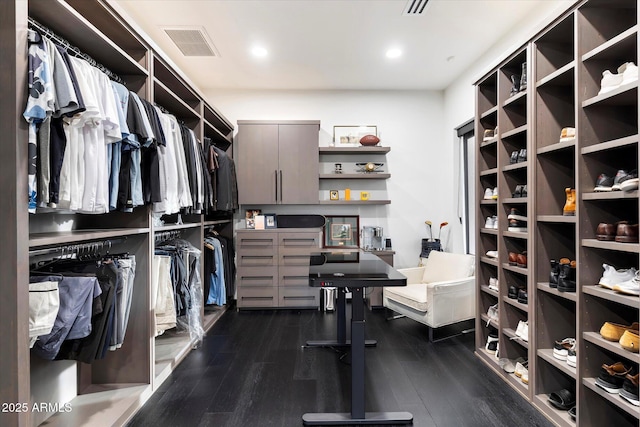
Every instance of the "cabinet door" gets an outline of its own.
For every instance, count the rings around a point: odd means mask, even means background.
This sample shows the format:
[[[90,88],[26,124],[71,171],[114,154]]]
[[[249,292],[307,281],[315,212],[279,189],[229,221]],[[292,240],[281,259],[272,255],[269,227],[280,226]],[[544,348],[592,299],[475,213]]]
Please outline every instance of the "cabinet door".
[[[280,124],[279,129],[279,152],[278,193],[278,204],[319,204],[319,157],[318,153],[319,137],[319,128],[317,124]]]
[[[236,145],[238,154],[238,170],[237,174],[238,190],[239,204],[276,204],[276,186],[279,173],[278,166],[278,124],[248,124],[239,126]]]

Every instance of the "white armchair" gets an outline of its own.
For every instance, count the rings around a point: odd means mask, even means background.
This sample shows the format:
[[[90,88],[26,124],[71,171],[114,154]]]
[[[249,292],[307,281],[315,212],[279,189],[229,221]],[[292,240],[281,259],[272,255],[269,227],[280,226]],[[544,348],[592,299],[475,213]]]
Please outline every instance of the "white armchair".
[[[475,261],[473,255],[457,254],[432,251],[423,267],[410,268],[397,270],[407,276],[407,287],[389,287],[383,288],[383,306],[400,314],[429,326],[429,340],[433,341],[433,329],[475,318],[475,278],[474,273]]]

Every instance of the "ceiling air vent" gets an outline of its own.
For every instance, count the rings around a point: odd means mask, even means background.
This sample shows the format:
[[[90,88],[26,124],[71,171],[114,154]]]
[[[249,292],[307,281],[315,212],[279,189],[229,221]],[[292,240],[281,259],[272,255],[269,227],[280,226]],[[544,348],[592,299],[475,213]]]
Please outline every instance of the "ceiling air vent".
[[[184,56],[219,56],[218,52],[205,31],[204,28],[195,28],[191,27],[187,28],[184,27],[180,28],[164,28],[165,33],[167,34],[180,50]]]
[[[403,14],[406,15],[413,16],[422,15],[425,11],[425,9],[430,0],[408,0]]]

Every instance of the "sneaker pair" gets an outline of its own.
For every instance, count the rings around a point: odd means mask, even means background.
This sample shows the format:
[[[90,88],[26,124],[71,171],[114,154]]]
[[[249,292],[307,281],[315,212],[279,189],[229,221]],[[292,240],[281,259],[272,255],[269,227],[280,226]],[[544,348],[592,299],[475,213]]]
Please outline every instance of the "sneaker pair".
[[[494,189],[488,188],[486,189],[484,195],[484,200],[497,200],[498,198],[498,188],[496,187],[492,188]]]
[[[601,367],[599,375],[596,381],[596,385],[597,385],[609,393],[617,394],[622,387],[627,375],[634,375],[633,368],[631,365],[627,365],[622,362],[617,362],[611,365],[603,364]]]
[[[630,403],[635,406],[640,406],[639,391],[639,375],[636,373],[635,375],[627,374],[624,381],[621,389],[619,389],[619,395]]]
[[[490,277],[489,282],[489,286],[488,284],[489,289],[490,289],[497,292],[499,291],[498,284],[498,279],[494,277]]]
[[[528,321],[519,321],[515,334],[517,336],[511,339],[521,339],[526,342],[528,342]]]
[[[486,252],[486,255],[487,257],[497,259],[498,257],[498,251],[496,250],[490,250]]]
[[[509,222],[508,231],[517,232],[527,232],[527,217],[521,214],[521,212],[516,208],[511,208],[510,213],[507,218]]]
[[[625,295],[640,296],[640,272],[636,272],[635,276],[631,279],[620,283],[613,286],[613,290],[616,292],[621,293]]]
[[[617,171],[616,175],[613,180],[613,185],[611,186],[611,190],[616,191],[623,191],[628,192],[633,191],[638,189],[638,185],[639,181],[637,169],[635,169],[629,172],[622,169]]]
[[[517,150],[512,152],[510,158],[510,164],[514,164],[524,162],[527,160],[527,150],[525,149],[520,149],[522,150]]]
[[[498,219],[496,215],[492,215],[494,216],[487,217],[485,224],[485,228],[492,229],[498,229]]]
[[[493,321],[497,323],[498,321],[498,304],[493,304],[495,305],[490,306],[487,312],[488,319],[487,326],[489,326],[490,322]]]
[[[571,127],[566,127],[561,130],[561,134],[559,142],[565,142],[570,141],[575,139],[575,128]]]
[[[515,198],[526,198],[528,194],[527,191],[527,186],[526,184],[524,185],[516,185],[515,189],[512,195]]]
[[[575,338],[566,338],[560,341],[556,341],[553,350],[553,357],[562,361],[566,361],[569,366],[576,367],[576,342]]]
[[[498,349],[498,345],[499,339],[497,333],[496,333],[491,332],[487,338],[487,341],[485,345],[485,350],[489,353],[493,355],[497,354]]]
[[[637,276],[638,271],[633,267],[626,269],[616,269],[612,266],[607,264],[603,264],[604,271],[602,276],[599,280],[598,284],[603,287],[613,290],[615,286],[619,286],[624,283],[632,282]]]
[[[604,70],[601,82],[601,88],[598,95],[604,94],[613,91],[619,87],[638,80],[638,67],[632,62],[623,63],[617,70],[619,72],[615,74],[608,70]]]
[[[514,374],[516,377],[520,378],[523,383],[528,384],[528,360],[524,359],[520,359],[515,365]]]

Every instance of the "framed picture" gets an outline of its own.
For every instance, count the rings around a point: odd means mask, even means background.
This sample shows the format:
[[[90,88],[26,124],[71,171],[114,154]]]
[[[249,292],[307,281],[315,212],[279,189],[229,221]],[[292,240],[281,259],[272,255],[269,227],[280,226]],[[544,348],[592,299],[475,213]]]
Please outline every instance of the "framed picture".
[[[270,229],[277,228],[276,214],[270,213],[268,214],[264,214],[264,217],[265,229]]]
[[[337,190],[330,190],[330,200],[339,200],[339,191]]]
[[[349,215],[347,216],[326,216],[326,223],[323,229],[323,237],[324,247],[329,248],[359,248],[359,215]]]
[[[377,136],[377,126],[373,125],[349,126],[341,126],[333,126],[333,139],[334,145],[338,147],[343,146],[360,146],[359,140],[366,135],[373,135]]]
[[[261,210],[259,209],[254,209],[252,210],[246,210],[245,212],[246,228],[249,229],[255,229],[255,218],[256,216],[261,214]]]

